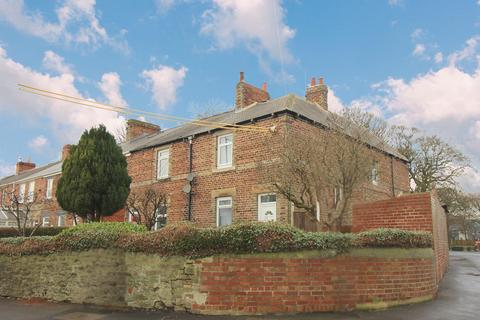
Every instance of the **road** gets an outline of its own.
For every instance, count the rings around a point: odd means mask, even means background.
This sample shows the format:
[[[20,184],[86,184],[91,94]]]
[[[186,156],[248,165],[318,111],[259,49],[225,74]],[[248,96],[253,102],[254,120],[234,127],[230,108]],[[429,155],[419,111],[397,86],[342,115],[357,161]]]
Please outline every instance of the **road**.
[[[353,319],[384,320],[416,320],[420,319],[437,320],[480,320],[480,253],[460,252],[451,252],[450,257],[450,266],[439,291],[438,297],[433,301],[420,304],[398,307],[383,311],[369,312],[329,313],[297,314],[299,315],[229,317],[225,316],[202,316],[179,312],[164,311],[156,312],[112,310],[98,307],[58,303],[60,304],[42,302],[36,303],[4,299],[0,299],[0,320],[125,320],[141,319],[152,320],[208,320],[213,319],[220,320],[224,319],[247,320],[281,320],[285,319],[324,320],[336,319],[349,320]]]

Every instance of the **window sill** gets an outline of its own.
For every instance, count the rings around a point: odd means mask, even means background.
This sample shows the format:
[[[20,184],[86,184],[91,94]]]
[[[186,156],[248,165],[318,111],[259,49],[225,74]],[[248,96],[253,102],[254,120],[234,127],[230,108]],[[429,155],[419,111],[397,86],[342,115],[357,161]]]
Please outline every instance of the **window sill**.
[[[235,170],[236,168],[233,164],[232,166],[224,167],[217,167],[212,169],[212,171],[213,173],[224,172]]]
[[[169,176],[165,177],[160,177],[156,178],[156,181],[160,181],[165,182],[163,181],[168,181],[172,178]]]

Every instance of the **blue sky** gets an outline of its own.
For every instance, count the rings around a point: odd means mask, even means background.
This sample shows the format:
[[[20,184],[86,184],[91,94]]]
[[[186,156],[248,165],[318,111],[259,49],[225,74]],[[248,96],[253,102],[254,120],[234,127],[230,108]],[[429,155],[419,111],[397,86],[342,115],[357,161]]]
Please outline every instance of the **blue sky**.
[[[0,130],[4,139],[0,139],[0,176],[11,173],[18,156],[41,164],[56,160],[63,143],[75,143],[84,128],[103,122],[112,130],[119,127],[124,119],[115,113],[92,111],[19,92],[15,85],[19,82],[113,104],[179,116],[192,117],[204,110],[224,110],[232,105],[239,71],[244,71],[248,82],[258,85],[267,80],[269,93],[273,98],[290,92],[303,96],[309,77],[324,77],[330,89],[329,104],[333,111],[354,105],[376,113],[393,122],[415,126],[433,134],[438,134],[468,154],[476,165],[480,165],[480,1],[418,1],[396,0],[358,1],[259,1],[223,0],[203,1],[173,0],[129,1],[20,1],[0,0]],[[473,169],[462,182],[470,191],[480,189],[480,175]],[[174,126],[172,122],[157,122],[164,128]]]

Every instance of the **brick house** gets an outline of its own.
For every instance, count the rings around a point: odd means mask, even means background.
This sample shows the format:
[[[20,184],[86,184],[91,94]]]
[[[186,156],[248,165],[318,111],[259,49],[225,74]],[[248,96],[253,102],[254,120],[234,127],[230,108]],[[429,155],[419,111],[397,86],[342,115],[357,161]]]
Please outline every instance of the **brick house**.
[[[67,214],[59,205],[55,199],[55,193],[57,184],[61,174],[62,162],[69,154],[71,146],[67,145],[63,147],[61,160],[38,167],[36,167],[35,163],[19,161],[16,165],[16,174],[0,179],[0,227],[13,227],[17,225],[15,218],[4,209],[9,200],[8,193],[14,191],[25,202],[32,201],[31,212],[30,226],[40,224],[43,226],[68,226],[73,225],[73,221],[72,216]],[[35,200],[32,199],[35,194]]]
[[[306,230],[320,230],[321,223],[305,219],[305,215],[275,191],[274,187],[263,178],[260,169],[261,164],[272,162],[281,150],[286,132],[292,130],[300,132],[313,131],[326,138],[329,114],[327,97],[328,89],[321,78],[317,83],[314,78],[306,91],[305,98],[291,94],[271,100],[265,84],[260,88],[246,83],[242,72],[235,91],[235,109],[203,119],[219,123],[256,126],[273,129],[267,133],[240,131],[228,127],[217,128],[189,123],[163,131],[156,125],[136,120],[128,120],[126,142],[120,144],[127,158],[129,174],[132,178],[131,189],[135,191],[148,187],[154,188],[167,195],[168,205],[162,212],[162,219],[166,218],[169,223],[192,219],[200,226],[221,226],[236,221],[261,221],[272,220],[295,225]],[[384,146],[378,151],[378,161],[372,168],[372,179],[355,192],[353,203],[392,198],[410,190],[406,159],[392,148]],[[0,179],[0,188],[13,187],[24,190],[31,181],[35,181],[34,187],[46,196],[54,188],[61,173],[61,161],[41,167],[18,171],[17,175]],[[38,219],[47,219],[50,224],[64,224],[60,216],[64,214],[57,206],[52,210],[38,209]],[[132,217],[121,210],[105,220],[131,221]],[[345,219],[344,223],[347,227],[352,225],[351,213]],[[70,219],[65,224],[72,224]],[[324,212],[326,208],[319,209]]]
[[[156,126],[136,120],[129,120],[127,126],[127,141],[121,145],[127,157],[129,174],[132,178],[132,190],[153,187],[168,195],[168,223],[191,219],[201,226],[220,226],[236,221],[274,220],[295,225],[307,230],[318,230],[321,224],[309,221],[301,211],[295,208],[280,194],[276,194],[273,186],[265,181],[260,172],[259,165],[275,159],[275,148],[281,148],[286,130],[295,130],[302,132],[316,129],[320,135],[325,136],[328,116],[327,87],[320,78],[318,83],[313,79],[306,92],[305,99],[291,94],[271,100],[265,85],[259,88],[246,83],[242,72],[236,88],[235,107],[231,110],[205,119],[209,121],[233,124],[245,124],[275,129],[266,134],[254,132],[230,130],[226,128],[217,129],[188,123],[174,128],[163,130]],[[378,150],[378,162],[372,170],[372,180],[355,192],[354,203],[391,198],[410,190],[406,159],[392,148],[384,146]],[[344,221],[348,228],[351,224],[351,213]]]

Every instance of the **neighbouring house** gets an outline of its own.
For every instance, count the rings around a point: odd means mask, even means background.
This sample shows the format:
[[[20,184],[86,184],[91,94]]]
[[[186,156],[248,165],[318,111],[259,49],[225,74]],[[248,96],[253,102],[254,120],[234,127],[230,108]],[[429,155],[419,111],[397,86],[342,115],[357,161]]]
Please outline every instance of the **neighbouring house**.
[[[258,132],[233,130],[226,125],[220,128],[189,123],[165,130],[156,125],[137,120],[128,120],[126,141],[120,145],[127,159],[129,173],[132,178],[131,190],[139,190],[150,187],[166,194],[168,199],[167,207],[162,209],[160,220],[169,223],[185,220],[191,220],[203,227],[222,226],[237,221],[277,221],[294,225],[307,230],[320,230],[322,215],[326,208],[320,208],[320,222],[312,220],[278,193],[272,185],[261,174],[260,165],[274,162],[282,150],[273,148],[283,148],[282,142],[288,129],[303,132],[317,130],[320,135],[328,139],[328,120],[329,114],[327,97],[328,89],[322,79],[313,79],[306,91],[305,98],[290,94],[272,100],[264,83],[261,89],[247,83],[242,72],[235,91],[235,106],[232,110],[203,119],[217,123],[255,126],[273,129],[266,135]],[[355,192],[353,203],[373,201],[392,198],[409,191],[409,180],[406,159],[391,147],[384,145],[376,150],[379,160],[373,164],[371,179]],[[31,187],[44,197],[54,197],[54,190],[61,172],[61,161],[36,168],[34,164],[17,163],[17,174],[0,180],[0,189],[14,188],[21,193],[26,193]],[[39,205],[36,215],[36,222],[52,225],[71,224],[71,218],[61,218],[65,214],[56,204],[53,210],[47,210]],[[123,209],[105,220],[124,221],[134,220]],[[347,231],[353,222],[350,214],[344,218]],[[337,195],[332,191],[330,196],[332,205]],[[65,148],[64,157],[68,154],[68,147]]]
[[[25,207],[30,204],[30,213],[27,225],[31,227],[39,224],[44,227],[53,226],[69,226],[73,225],[73,221],[72,216],[67,214],[59,205],[55,199],[55,192],[58,181],[61,175],[62,162],[69,155],[70,149],[70,145],[64,145],[62,152],[62,158],[61,160],[38,167],[34,163],[28,162],[18,161],[16,165],[16,174],[0,179],[0,192],[1,196],[0,201],[0,227],[13,227],[17,226],[17,222],[14,216],[10,215],[7,209],[10,199],[9,194],[13,192],[18,196],[19,202],[25,202],[25,206],[20,206],[20,208]]]

